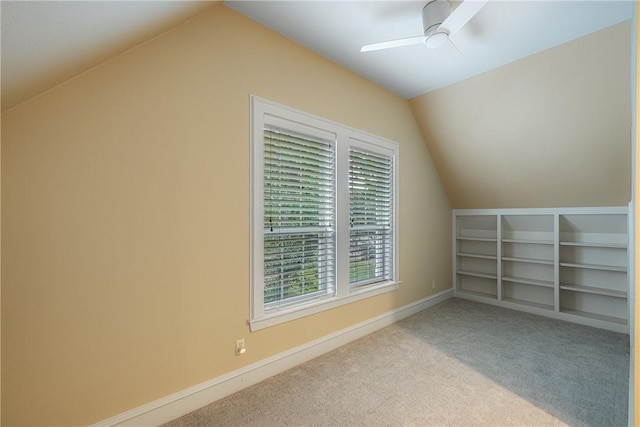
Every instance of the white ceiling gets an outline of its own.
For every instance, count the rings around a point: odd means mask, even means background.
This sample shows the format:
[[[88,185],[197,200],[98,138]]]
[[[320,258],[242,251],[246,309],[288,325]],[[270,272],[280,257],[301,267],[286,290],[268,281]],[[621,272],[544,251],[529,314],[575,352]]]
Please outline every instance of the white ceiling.
[[[508,1],[490,0],[471,21],[450,39],[466,58],[464,63],[452,63],[421,44],[388,50],[360,53],[361,46],[377,42],[422,35],[421,10],[429,0],[409,1],[233,1],[225,1],[225,5],[407,99],[454,83],[552,47],[632,18],[633,1]]]
[[[250,1],[236,0],[224,2],[227,6],[303,45],[407,99],[453,83],[551,47],[632,18],[633,1],[507,1],[491,0],[452,40],[467,60],[462,64],[452,64],[421,45],[360,54],[360,47],[365,44],[422,34],[422,26],[420,12],[426,1]],[[217,2],[208,0],[140,1],[1,1],[1,32],[2,110],[10,108],[196,15]]]

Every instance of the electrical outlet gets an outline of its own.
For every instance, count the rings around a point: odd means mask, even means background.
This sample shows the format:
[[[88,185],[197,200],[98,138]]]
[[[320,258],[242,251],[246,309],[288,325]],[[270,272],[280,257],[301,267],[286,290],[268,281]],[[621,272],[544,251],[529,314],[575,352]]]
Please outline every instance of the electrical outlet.
[[[236,355],[239,356],[245,353],[246,351],[245,343],[244,339],[240,339],[236,341]]]
[[[436,286],[436,282],[434,279],[432,282],[432,287],[434,290]]]

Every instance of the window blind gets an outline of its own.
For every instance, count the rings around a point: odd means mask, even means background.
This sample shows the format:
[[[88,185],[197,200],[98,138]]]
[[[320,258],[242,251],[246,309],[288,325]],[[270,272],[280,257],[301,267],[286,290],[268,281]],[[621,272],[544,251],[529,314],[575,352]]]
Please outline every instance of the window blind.
[[[335,266],[335,141],[304,134],[278,127],[268,126],[264,130],[264,303],[266,309],[321,296],[334,292]]]
[[[393,232],[392,228],[393,220],[393,157],[370,152],[356,148],[349,148],[349,210],[350,228],[349,281],[352,286],[358,286],[393,279]]]

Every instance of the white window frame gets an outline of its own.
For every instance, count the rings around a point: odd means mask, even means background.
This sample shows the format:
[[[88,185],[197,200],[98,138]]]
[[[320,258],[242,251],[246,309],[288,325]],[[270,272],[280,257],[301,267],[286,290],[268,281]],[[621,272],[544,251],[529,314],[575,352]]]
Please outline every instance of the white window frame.
[[[250,115],[251,189],[250,204],[251,222],[250,226],[251,254],[250,283],[250,316],[249,323],[251,331],[257,330],[398,289],[400,282],[398,275],[398,169],[399,145],[395,142],[291,108],[251,94],[250,99]],[[265,310],[264,302],[263,269],[264,222],[263,218],[264,168],[263,146],[265,124],[276,124],[280,119],[285,127],[296,132],[294,123],[299,123],[304,131],[308,132],[309,127],[317,129],[320,134],[332,134],[336,136],[336,221],[335,225],[336,241],[335,255],[336,261],[335,281],[332,293],[311,299],[304,299],[298,303],[291,303]],[[354,287],[349,282],[349,151],[351,146],[392,157],[394,174],[393,181],[393,276],[390,280]]]

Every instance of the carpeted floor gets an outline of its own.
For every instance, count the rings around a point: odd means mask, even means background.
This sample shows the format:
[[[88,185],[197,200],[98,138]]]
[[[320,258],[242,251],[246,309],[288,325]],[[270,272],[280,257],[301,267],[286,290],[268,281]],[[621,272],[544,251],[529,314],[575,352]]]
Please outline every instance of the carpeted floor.
[[[629,336],[459,299],[451,299],[406,319],[171,422],[165,426],[277,426],[300,425],[329,426],[508,426],[570,425],[575,426],[627,426],[629,358]]]

